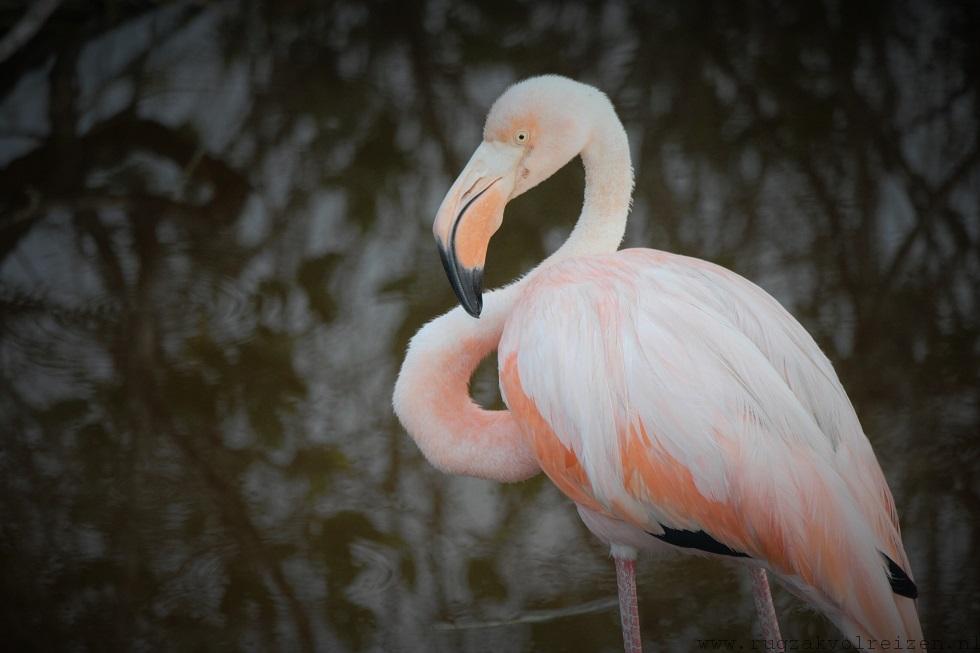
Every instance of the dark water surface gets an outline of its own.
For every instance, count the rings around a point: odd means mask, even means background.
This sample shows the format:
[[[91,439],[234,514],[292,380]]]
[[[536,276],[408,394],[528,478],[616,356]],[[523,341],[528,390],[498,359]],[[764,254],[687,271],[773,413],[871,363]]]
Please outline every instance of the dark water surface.
[[[762,284],[793,311],[835,362],[895,493],[921,598],[919,606],[927,636],[951,640],[980,635],[980,97],[980,5],[875,2],[627,3],[501,2],[491,12],[474,2],[384,3],[225,2],[182,4],[66,1],[36,36],[0,65],[0,600],[3,650],[616,651],[621,647],[612,564],[565,499],[543,478],[511,486],[447,477],[428,466],[392,416],[389,395],[407,340],[425,321],[455,304],[429,232],[437,204],[477,142],[485,110],[508,83],[532,74],[558,71],[608,91],[629,129],[638,189],[626,241],[715,260]],[[703,636],[746,640],[756,633],[747,580],[718,562],[641,562],[641,614],[648,645],[689,652]],[[581,204],[582,167],[574,165],[512,205],[489,253],[488,285],[498,285],[528,269],[563,241]],[[837,637],[831,624],[777,587],[777,608],[788,638]],[[493,366],[486,365],[473,387],[481,402],[497,402]],[[0,4],[0,32],[11,28],[22,8]]]

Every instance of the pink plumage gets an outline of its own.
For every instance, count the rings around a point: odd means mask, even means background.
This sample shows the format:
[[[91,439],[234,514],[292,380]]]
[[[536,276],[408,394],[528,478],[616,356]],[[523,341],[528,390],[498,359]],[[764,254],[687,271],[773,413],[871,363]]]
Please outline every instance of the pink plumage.
[[[776,575],[789,589],[827,614],[849,638],[922,638],[914,601],[916,592],[890,491],[857,417],[829,361],[803,327],[765,291],[733,272],[704,261],[651,250],[618,250],[629,208],[633,180],[625,132],[607,98],[591,87],[551,76],[528,80],[509,89],[491,109],[483,142],[443,202],[433,227],[446,270],[466,312],[458,308],[429,323],[413,338],[395,388],[395,411],[429,460],[444,471],[506,481],[521,480],[542,471],[577,505],[587,527],[608,544],[617,562],[626,649],[640,650],[631,562],[639,550],[677,551],[725,557],[750,566],[765,632],[779,636],[764,570]],[[585,202],[577,226],[563,247],[518,282],[483,297],[480,280],[489,239],[501,224],[505,203],[555,172],[577,154],[586,166]],[[466,386],[477,363],[497,348],[501,389],[508,411],[487,411],[472,403]]]

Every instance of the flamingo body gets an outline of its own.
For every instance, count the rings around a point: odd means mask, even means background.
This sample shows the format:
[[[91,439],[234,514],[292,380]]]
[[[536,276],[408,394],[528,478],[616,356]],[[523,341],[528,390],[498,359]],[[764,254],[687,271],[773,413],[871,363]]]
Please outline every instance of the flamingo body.
[[[536,272],[523,289],[505,325],[499,347],[501,391],[545,474],[578,505],[589,528],[608,543],[657,550],[669,546],[763,565],[812,602],[822,607],[848,634],[874,638],[917,629],[913,600],[892,591],[887,560],[908,569],[891,495],[865,435],[829,361],[799,323],[762,289],[727,269],[700,260],[652,250],[634,249],[607,255],[571,259]]]

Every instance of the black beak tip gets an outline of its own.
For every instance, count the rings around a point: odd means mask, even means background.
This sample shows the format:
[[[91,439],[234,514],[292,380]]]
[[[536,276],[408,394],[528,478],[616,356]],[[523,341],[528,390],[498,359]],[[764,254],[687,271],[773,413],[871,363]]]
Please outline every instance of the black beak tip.
[[[454,253],[451,248],[447,250],[440,244],[438,248],[444,269],[460,304],[468,314],[475,318],[479,318],[483,308],[482,295],[482,280],[483,272],[482,268],[464,268],[456,262]]]
[[[469,314],[475,318],[479,318],[482,311],[483,304],[482,297],[482,278],[483,272],[482,268],[466,269],[465,268],[460,270],[463,289],[470,292],[464,292],[460,300],[463,307]]]

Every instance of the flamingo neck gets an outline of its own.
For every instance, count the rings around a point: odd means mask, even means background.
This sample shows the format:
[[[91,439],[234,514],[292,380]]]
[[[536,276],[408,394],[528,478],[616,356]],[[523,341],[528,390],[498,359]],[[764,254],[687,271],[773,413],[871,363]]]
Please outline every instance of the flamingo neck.
[[[623,238],[633,190],[633,174],[626,131],[610,106],[608,113],[601,113],[594,126],[592,136],[581,152],[581,156],[585,170],[585,187],[583,208],[575,227],[567,240],[545,263],[550,263],[574,256],[609,253],[617,250]]]
[[[512,414],[505,410],[486,410],[473,401],[469,393],[469,382],[479,363],[495,351],[518,290],[516,284],[486,294],[481,319],[473,319],[458,307],[437,318],[422,328],[412,339],[395,386],[394,409],[399,419],[431,464],[447,473],[471,476],[503,482],[523,481],[541,471]]]
[[[497,349],[508,315],[533,272],[513,284],[486,294],[480,320],[474,320],[458,307],[428,323],[412,339],[395,386],[394,411],[431,464],[446,472],[507,482],[522,480],[538,473],[541,469],[512,412],[487,410],[474,403],[469,394],[469,382],[479,363]],[[543,267],[570,257],[615,252],[623,237],[632,194],[633,176],[626,133],[611,105],[598,109],[591,136],[581,152],[586,175],[583,208],[575,227],[566,242],[538,267]]]

